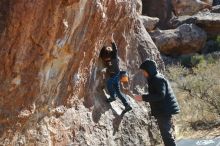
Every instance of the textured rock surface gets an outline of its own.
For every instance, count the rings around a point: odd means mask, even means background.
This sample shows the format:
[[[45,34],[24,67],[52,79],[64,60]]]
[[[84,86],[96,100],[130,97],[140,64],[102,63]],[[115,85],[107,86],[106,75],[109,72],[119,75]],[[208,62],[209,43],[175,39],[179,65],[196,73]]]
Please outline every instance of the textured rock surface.
[[[172,0],[172,4],[174,8],[175,14],[178,15],[192,15],[203,9],[208,8],[210,9],[212,4],[212,1],[206,0],[200,1],[202,0]]]
[[[116,113],[120,113],[123,108],[121,103],[117,101],[111,106],[105,103],[106,96],[102,90],[103,82],[100,76],[100,72],[102,65],[98,59],[99,51],[104,44],[106,39],[113,33],[115,34],[115,40],[119,47],[119,54],[121,62],[121,68],[128,69],[131,81],[129,87],[134,93],[139,91],[138,87],[144,81],[137,71],[139,64],[146,58],[151,58],[155,60],[163,67],[158,50],[143,26],[142,22],[138,19],[138,15],[141,11],[141,5],[139,1],[122,0],[56,0],[50,1],[40,0],[36,1],[22,0],[14,1],[0,0],[0,8],[0,83],[0,145],[40,145],[38,146],[58,145],[155,145],[154,128],[153,122],[149,119],[148,112],[145,104],[137,104],[130,98],[134,110],[123,117],[118,116]]]
[[[173,16],[172,11],[172,7],[171,0],[142,0],[143,4],[143,8],[142,9],[143,15],[146,15],[152,17],[156,17],[160,19],[159,24],[158,22],[158,27],[161,29],[167,29],[169,25],[169,21],[172,17]]]
[[[211,12],[214,13],[220,13],[220,5],[219,5],[212,7],[212,8]]]
[[[140,18],[147,31],[153,31],[151,30],[155,29],[156,26],[159,21],[159,18],[153,17],[144,16],[140,16]]]
[[[197,25],[201,28],[206,31],[209,37],[214,37],[220,34],[220,13],[210,13],[210,11],[203,11],[191,16],[181,16],[176,19],[172,21],[172,27],[175,28],[185,23],[190,24],[192,23]]]
[[[212,37],[215,36],[220,35],[220,13],[211,13],[208,11],[204,12],[202,12],[195,15],[196,19],[197,19],[196,22],[197,25],[207,32],[208,36]]]
[[[183,24],[176,29],[168,30],[161,31],[161,30],[156,31],[151,33],[151,36],[157,46],[161,52],[167,55],[178,55],[183,54],[194,53],[202,49],[205,44],[207,37],[206,33],[200,28],[193,24]]]
[[[152,17],[156,17],[160,19],[158,25],[157,25],[160,29],[164,30],[172,28],[170,24],[170,20],[176,16],[185,15],[192,15],[200,11],[200,10],[207,9],[205,8],[211,9],[212,3],[214,1],[210,0],[154,0],[156,1],[150,0],[142,0],[143,4],[142,12],[144,16],[145,15]]]

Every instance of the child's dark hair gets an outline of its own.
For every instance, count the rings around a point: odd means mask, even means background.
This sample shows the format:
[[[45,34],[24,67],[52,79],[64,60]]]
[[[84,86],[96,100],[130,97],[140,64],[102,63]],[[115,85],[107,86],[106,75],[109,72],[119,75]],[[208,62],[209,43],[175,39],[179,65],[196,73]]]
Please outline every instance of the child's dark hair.
[[[103,46],[100,52],[100,53],[99,57],[103,59],[106,58],[111,57],[112,52],[112,48],[110,47]]]

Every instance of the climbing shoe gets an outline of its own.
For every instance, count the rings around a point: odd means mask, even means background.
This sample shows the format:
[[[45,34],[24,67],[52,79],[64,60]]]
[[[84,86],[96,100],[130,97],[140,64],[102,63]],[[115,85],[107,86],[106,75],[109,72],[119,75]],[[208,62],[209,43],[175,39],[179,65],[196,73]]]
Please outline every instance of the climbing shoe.
[[[125,108],[122,112],[122,114],[126,114],[125,113],[132,110],[132,107],[129,105],[125,107]]]
[[[115,98],[108,98],[107,101],[108,103],[112,102],[116,100]]]

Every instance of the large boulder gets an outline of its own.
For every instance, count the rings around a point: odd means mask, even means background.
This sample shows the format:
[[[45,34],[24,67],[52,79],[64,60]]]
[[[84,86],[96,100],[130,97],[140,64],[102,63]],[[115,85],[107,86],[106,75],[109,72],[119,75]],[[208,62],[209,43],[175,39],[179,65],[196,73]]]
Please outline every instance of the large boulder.
[[[197,19],[196,21],[196,25],[197,25],[207,32],[208,36],[210,37],[214,37],[220,35],[220,13],[211,13],[208,11],[204,12],[202,12],[195,15],[196,19]]]
[[[213,6],[211,10],[211,13],[220,13],[220,5],[216,5],[218,6]]]
[[[206,33],[200,28],[193,24],[183,24],[176,29],[166,30],[160,31],[162,30],[158,30],[151,33],[151,36],[153,40],[161,52],[166,55],[171,55],[175,56],[177,55],[193,53],[197,52],[202,49],[205,44],[207,37]]]
[[[143,91],[139,86],[144,84],[144,77],[138,73],[138,68],[141,62],[148,58],[154,59],[158,63],[160,68],[164,67],[159,52],[138,16],[141,10],[141,2],[126,0],[120,1],[108,0],[54,0],[50,1],[42,0],[32,1],[28,0],[16,1],[0,0],[0,7],[0,98],[0,145],[37,145],[41,146],[56,145],[92,145],[96,146],[101,145],[155,145],[155,139],[152,123],[148,114],[148,107],[144,104],[138,104],[131,98],[129,98],[134,110],[123,116],[118,115],[124,107],[118,100],[111,105],[106,103],[106,95],[103,90],[104,82],[101,75],[101,71],[103,67],[98,57],[102,46],[105,45],[107,39],[114,33],[114,38],[119,48],[119,55],[121,64],[121,68],[127,70],[130,76],[129,95]]]
[[[169,20],[173,17],[171,0],[142,0],[143,6],[142,14],[145,15],[152,17],[156,17],[160,19],[159,24],[158,22],[158,27],[161,29],[167,29],[169,26]]]
[[[142,22],[147,31],[151,31],[155,29],[159,21],[159,18],[146,16],[141,15],[140,18],[140,19]]]
[[[176,15],[178,16],[183,15],[192,15],[203,9],[207,8],[210,9],[212,5],[212,2],[210,1],[192,0],[172,0],[172,4]]]
[[[181,16],[177,18],[172,20],[172,27],[175,28],[185,23],[189,24],[193,24],[192,23],[197,25],[201,28],[207,32],[208,37],[215,37],[219,35],[220,35],[220,13],[212,13],[209,11],[202,11],[192,16]],[[217,10],[216,8],[215,10]]]

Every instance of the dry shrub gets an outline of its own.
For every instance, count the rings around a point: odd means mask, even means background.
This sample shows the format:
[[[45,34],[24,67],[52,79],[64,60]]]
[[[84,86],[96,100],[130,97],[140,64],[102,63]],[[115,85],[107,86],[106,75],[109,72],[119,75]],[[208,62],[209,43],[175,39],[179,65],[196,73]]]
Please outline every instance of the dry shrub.
[[[180,103],[181,112],[177,118],[177,122],[181,135],[187,134],[187,131],[196,130],[209,129],[220,124],[218,123],[220,116],[220,60],[216,60],[218,61],[210,62],[204,61],[200,63],[196,66],[192,68],[185,68],[180,65],[172,65],[167,67],[166,75],[172,83],[173,87],[178,99],[179,105]]]

